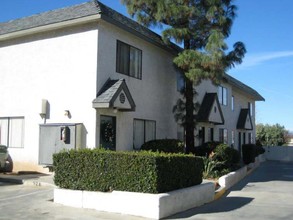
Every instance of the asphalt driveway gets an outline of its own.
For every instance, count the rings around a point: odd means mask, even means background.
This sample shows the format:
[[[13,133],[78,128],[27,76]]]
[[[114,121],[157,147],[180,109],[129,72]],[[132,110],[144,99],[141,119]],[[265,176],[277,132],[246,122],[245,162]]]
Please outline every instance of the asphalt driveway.
[[[167,219],[204,219],[208,220],[217,219],[217,220],[224,219],[226,220],[231,219],[255,220],[266,219],[264,220],[273,219],[285,219],[283,220],[293,219],[293,163],[266,161],[259,166],[256,170],[233,187],[220,199],[211,203],[205,205],[173,216]]]
[[[236,220],[241,219],[245,220],[262,219],[285,219],[283,220],[293,219],[293,163],[285,163],[268,161],[263,163],[252,173],[233,187],[221,198],[211,203],[172,216],[166,219],[187,219],[191,220],[195,219],[218,220],[224,219],[227,220],[231,219]],[[52,202],[53,196],[53,186],[37,187],[36,186],[16,185],[9,183],[0,183],[0,219],[28,219],[32,220],[37,219],[73,219],[119,219],[146,220],[145,218],[102,212],[98,212],[94,210],[74,208],[61,205]]]

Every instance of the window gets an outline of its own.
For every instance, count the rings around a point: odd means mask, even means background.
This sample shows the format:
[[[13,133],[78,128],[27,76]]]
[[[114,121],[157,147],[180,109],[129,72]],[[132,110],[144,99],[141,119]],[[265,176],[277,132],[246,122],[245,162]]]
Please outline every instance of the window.
[[[220,86],[218,88],[218,95],[219,101],[221,105],[227,105],[227,88]]]
[[[117,41],[117,45],[116,64],[116,71],[123,74],[130,76],[135,78],[142,79],[142,51],[136,48],[124,43],[120,41]]]
[[[4,118],[0,118],[0,143],[1,145],[5,145],[11,148],[23,148],[24,136],[24,117],[6,117]]]
[[[231,110],[234,111],[234,96],[232,96],[231,99]]]
[[[235,136],[234,131],[231,131],[231,144],[234,145],[235,143]]]
[[[219,141],[226,144],[228,143],[228,133],[227,129],[220,128],[219,131]]]
[[[134,149],[140,149],[140,148],[145,142],[156,139],[156,122],[154,121],[148,120],[134,119],[134,128],[133,133],[134,131],[133,140]]]
[[[253,114],[253,106],[251,102],[248,102],[248,107],[250,114],[251,117]]]
[[[248,143],[251,144],[253,143],[252,133],[248,133]]]
[[[180,92],[185,88],[185,81],[183,73],[182,73],[179,71],[177,71],[177,91]]]
[[[199,144],[200,145],[204,144],[205,142],[205,127],[200,127],[198,132]]]
[[[212,128],[208,128],[208,141],[214,141],[214,129]]]

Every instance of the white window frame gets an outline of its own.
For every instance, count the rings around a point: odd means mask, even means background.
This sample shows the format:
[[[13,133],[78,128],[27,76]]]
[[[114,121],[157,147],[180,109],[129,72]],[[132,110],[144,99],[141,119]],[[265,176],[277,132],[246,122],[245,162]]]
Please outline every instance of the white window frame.
[[[228,91],[226,87],[220,86],[218,88],[218,98],[221,105],[227,106],[228,104]]]
[[[181,71],[176,71],[177,85],[177,90],[178,92],[182,92],[185,87],[185,81],[183,73],[179,72]]]
[[[136,78],[141,80],[142,78],[142,50],[125,43],[121,41],[117,40],[116,59],[116,72]]]
[[[141,142],[142,144],[146,142],[151,140],[155,140],[156,138],[156,121],[152,120],[136,119],[134,119],[133,122],[133,148],[137,150],[140,149],[141,146],[135,146],[135,145],[137,141],[136,139],[135,141],[137,129],[136,128],[136,123],[140,123],[139,122],[143,123],[143,140]],[[150,130],[149,130],[146,128],[150,125],[154,125],[153,134],[149,134]]]
[[[24,146],[24,129],[25,124],[24,117],[0,117],[0,144],[6,146],[10,148],[23,148]],[[3,123],[6,121],[8,123]]]
[[[225,128],[220,128],[219,131],[219,141],[225,143],[223,144],[228,144],[228,130]]]
[[[248,107],[250,114],[250,116],[253,116],[253,103],[249,102],[248,103]]]

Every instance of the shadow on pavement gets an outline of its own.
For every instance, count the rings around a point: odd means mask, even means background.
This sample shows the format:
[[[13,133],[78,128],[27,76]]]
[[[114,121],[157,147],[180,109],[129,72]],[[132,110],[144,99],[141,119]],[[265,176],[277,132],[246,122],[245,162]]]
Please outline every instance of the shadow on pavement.
[[[200,214],[205,214],[227,212],[235,210],[240,208],[248,204],[253,201],[253,198],[241,197],[226,197],[228,193],[224,196],[224,203],[222,203],[217,202],[223,199],[223,198],[220,199],[214,202],[198,207],[191,209],[181,213],[176,214],[165,219],[176,219],[187,218]]]
[[[245,188],[253,186],[253,183],[267,182],[274,181],[293,181],[293,163],[291,162],[269,161],[267,161],[263,163],[257,168],[259,172],[252,172],[250,175],[243,179],[237,184],[230,189],[230,191],[239,191]]]

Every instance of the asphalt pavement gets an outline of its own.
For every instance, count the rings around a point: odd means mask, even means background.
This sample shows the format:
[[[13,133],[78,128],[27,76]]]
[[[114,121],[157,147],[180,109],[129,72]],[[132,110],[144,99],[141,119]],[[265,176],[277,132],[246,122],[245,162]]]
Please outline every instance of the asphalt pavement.
[[[208,204],[171,216],[165,219],[187,219],[191,220],[196,219],[204,220],[239,219],[248,220],[261,219],[293,219],[293,163],[276,162],[268,161],[263,163],[252,173],[230,189],[219,199]],[[64,219],[68,220],[81,219],[98,219],[102,220],[107,219],[115,219],[146,220],[146,218],[103,212],[98,212],[94,210],[68,207],[53,202],[53,190],[55,186],[52,183],[52,175],[43,175],[31,174],[31,176],[26,176],[26,179],[22,178],[23,183],[15,181],[3,183],[3,175],[0,175],[0,219],[28,219],[33,220],[40,219],[44,220],[55,219]]]

